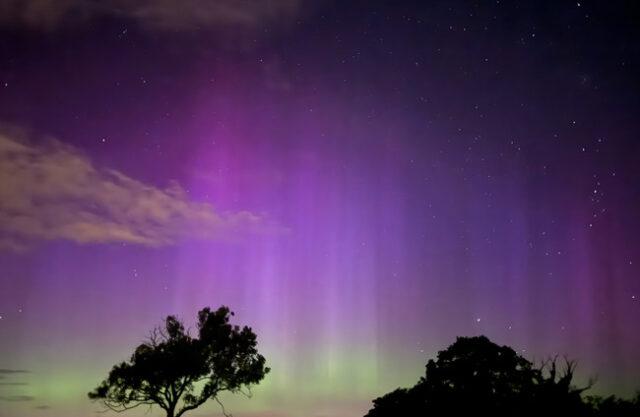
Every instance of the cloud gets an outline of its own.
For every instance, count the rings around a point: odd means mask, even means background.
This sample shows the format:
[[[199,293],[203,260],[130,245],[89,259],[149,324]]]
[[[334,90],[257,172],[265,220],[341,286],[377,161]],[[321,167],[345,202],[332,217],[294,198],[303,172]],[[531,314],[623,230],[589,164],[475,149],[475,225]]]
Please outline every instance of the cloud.
[[[136,180],[119,171],[95,166],[88,157],[76,149],[55,140],[48,140],[46,144],[36,145],[25,141],[22,134],[0,132],[0,249],[25,250],[38,241],[67,240],[80,244],[123,243],[155,247],[175,244],[185,239],[234,239],[243,234],[276,231],[277,227],[267,221],[263,216],[246,211],[222,212],[215,210],[210,204],[192,201],[176,182],[171,182],[167,188],[159,188]],[[0,370],[0,374],[8,373],[12,370]]]
[[[15,374],[20,374],[29,373],[29,371],[20,369],[0,369],[0,375]]]
[[[28,395],[11,395],[9,396],[0,396],[0,400],[4,401],[17,402],[27,402],[35,400],[35,397]]]
[[[253,28],[272,23],[282,24],[299,16],[300,12],[308,8],[310,0],[1,0],[0,5],[0,25],[45,30],[52,30],[65,25],[85,22],[102,17],[111,17],[129,19],[137,22],[142,26],[150,29],[167,30],[214,29],[235,28],[233,29]]]

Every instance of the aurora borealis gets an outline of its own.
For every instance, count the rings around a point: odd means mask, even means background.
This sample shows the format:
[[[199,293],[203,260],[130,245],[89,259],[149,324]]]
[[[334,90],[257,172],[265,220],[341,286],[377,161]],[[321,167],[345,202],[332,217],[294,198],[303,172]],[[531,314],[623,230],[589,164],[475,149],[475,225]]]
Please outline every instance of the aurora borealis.
[[[534,360],[562,354],[577,360],[580,382],[597,375],[596,393],[628,395],[640,388],[640,215],[640,106],[638,9],[629,1],[513,1],[353,2],[301,0],[249,1],[4,0],[0,2],[0,417],[86,417],[102,409],[85,395],[167,315],[175,314],[192,325],[200,308],[230,305],[237,323],[251,325],[272,371],[250,398],[223,398],[235,417],[353,417],[365,415],[374,397],[417,380],[427,360],[460,336],[484,334]],[[216,403],[191,415],[219,415]]]

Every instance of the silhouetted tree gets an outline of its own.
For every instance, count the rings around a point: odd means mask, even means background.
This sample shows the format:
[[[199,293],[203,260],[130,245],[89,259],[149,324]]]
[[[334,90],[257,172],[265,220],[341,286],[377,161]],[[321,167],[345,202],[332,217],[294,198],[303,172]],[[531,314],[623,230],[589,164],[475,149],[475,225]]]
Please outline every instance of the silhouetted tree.
[[[366,417],[396,417],[468,415],[511,416],[530,416],[543,414],[580,416],[585,415],[588,409],[579,396],[583,390],[573,387],[571,383],[575,366],[574,362],[566,361],[564,368],[559,370],[555,359],[538,368],[507,346],[498,346],[485,337],[460,337],[453,345],[438,353],[436,361],[430,359],[426,366],[426,373],[415,386],[409,389],[399,389],[373,401],[374,405]]]
[[[219,401],[218,394],[224,391],[240,392],[261,381],[270,370],[265,365],[265,359],[256,349],[256,336],[249,327],[240,327],[229,324],[229,316],[234,314],[226,307],[222,307],[215,311],[206,308],[198,312],[198,338],[191,337],[180,321],[173,316],[167,316],[163,327],[155,328],[147,342],[137,347],[129,362],[123,362],[113,367],[108,376],[96,389],[88,394],[90,399],[101,400],[108,409],[120,412],[144,405],[156,405],[165,410],[167,417],[180,417],[187,411],[195,409],[211,399]]]

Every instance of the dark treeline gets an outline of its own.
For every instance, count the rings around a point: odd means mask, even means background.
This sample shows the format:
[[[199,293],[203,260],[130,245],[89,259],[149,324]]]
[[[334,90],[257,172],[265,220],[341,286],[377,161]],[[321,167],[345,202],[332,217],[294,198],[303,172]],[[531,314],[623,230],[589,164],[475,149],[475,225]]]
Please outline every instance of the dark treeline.
[[[365,417],[464,416],[486,415],[494,417],[521,416],[622,417],[640,417],[640,391],[631,401],[611,396],[606,398],[588,395],[588,391],[592,384],[580,388],[573,384],[575,365],[573,361],[552,359],[537,366],[518,354],[510,347],[496,345],[484,336],[474,337],[461,337],[445,350],[438,353],[437,360],[429,360],[426,366],[426,372],[416,385],[408,389],[400,388],[373,401],[374,405]]]

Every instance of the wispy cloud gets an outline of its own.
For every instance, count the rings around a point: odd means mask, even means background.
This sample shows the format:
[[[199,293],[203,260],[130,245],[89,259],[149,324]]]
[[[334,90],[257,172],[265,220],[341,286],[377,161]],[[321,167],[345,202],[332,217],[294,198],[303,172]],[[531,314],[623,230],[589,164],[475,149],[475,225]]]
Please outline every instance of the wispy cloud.
[[[44,145],[35,145],[24,140],[21,134],[0,132],[0,249],[22,250],[39,241],[62,239],[82,244],[93,243],[125,243],[155,247],[175,244],[184,239],[233,239],[242,234],[278,230],[262,216],[248,211],[222,212],[215,210],[210,204],[192,201],[178,183],[172,182],[165,188],[159,188],[136,180],[119,171],[98,167],[85,155],[78,150],[58,141],[50,140]]]
[[[1,369],[0,370],[0,375],[15,374],[20,374],[29,373],[29,371],[21,369],[9,369],[3,368]]]
[[[51,30],[66,24],[84,22],[101,17],[117,17],[129,19],[151,29],[166,30],[186,30],[196,28],[206,29],[232,27],[236,29],[253,28],[273,22],[282,23],[297,16],[299,12],[308,6],[309,0],[250,0],[246,1],[232,0],[1,0],[0,5],[0,24],[38,29]]]
[[[19,402],[29,402],[35,400],[35,396],[25,395],[11,395],[9,396],[0,396],[0,400],[2,401]]]

